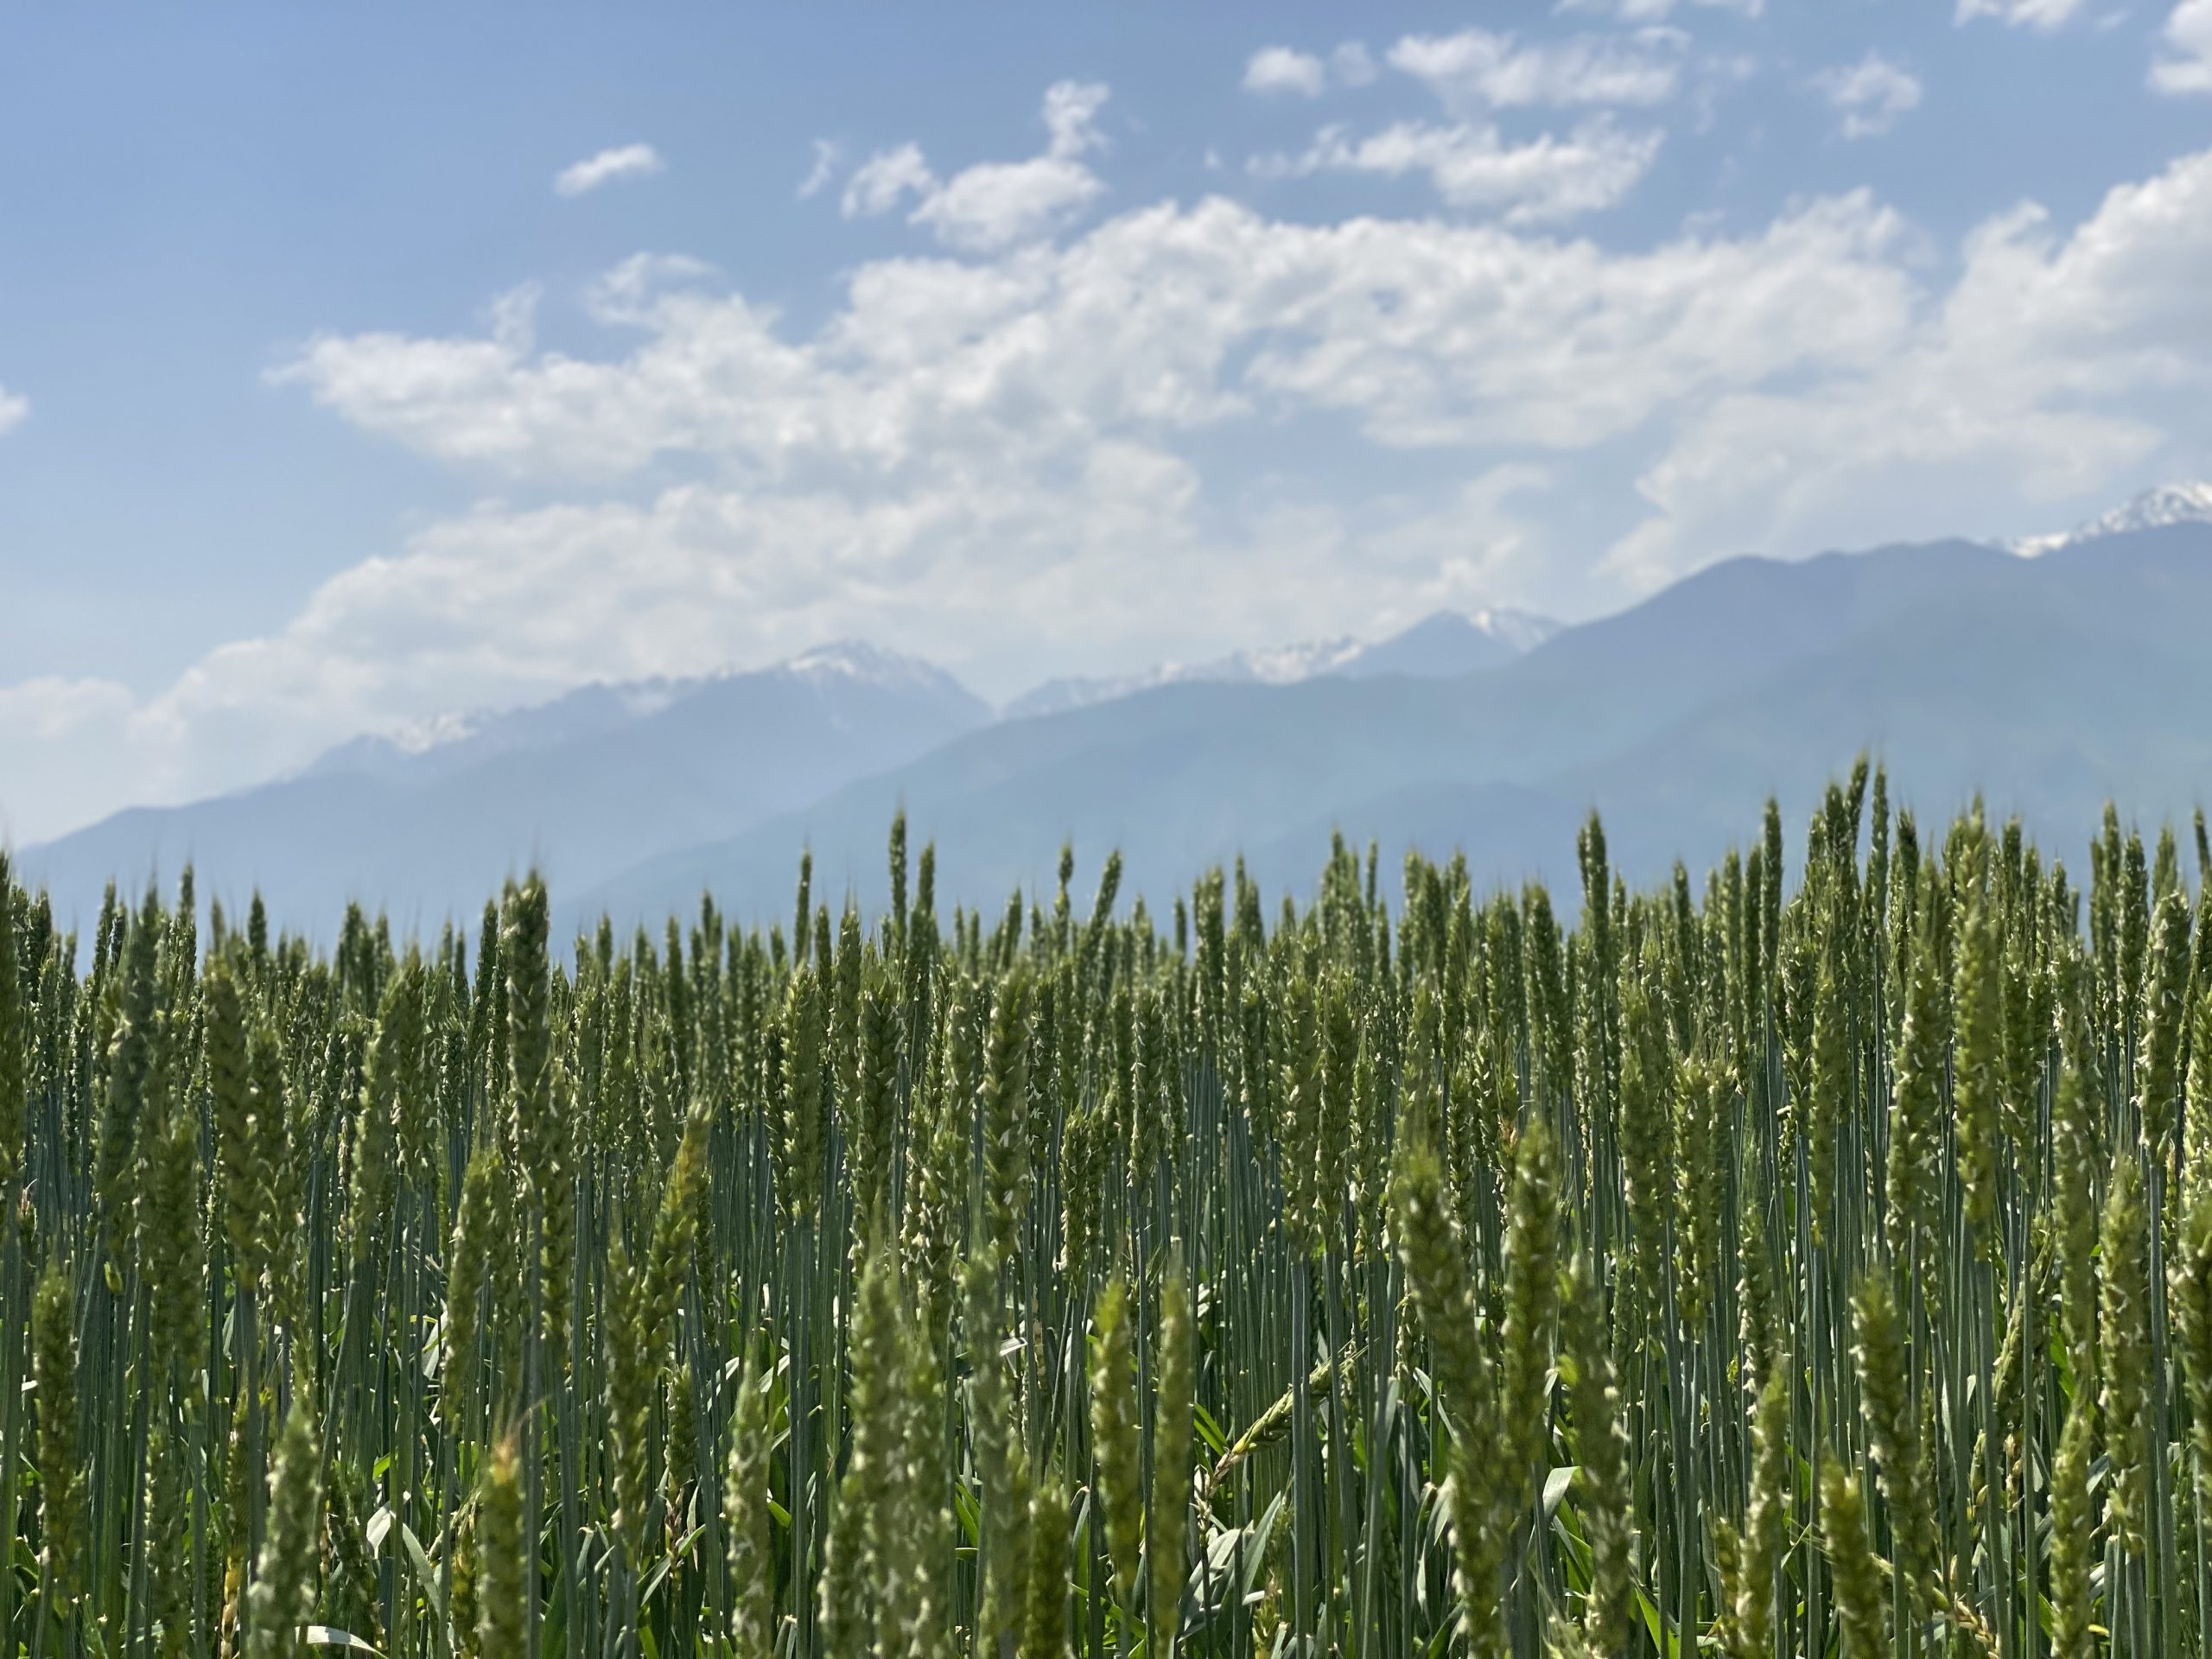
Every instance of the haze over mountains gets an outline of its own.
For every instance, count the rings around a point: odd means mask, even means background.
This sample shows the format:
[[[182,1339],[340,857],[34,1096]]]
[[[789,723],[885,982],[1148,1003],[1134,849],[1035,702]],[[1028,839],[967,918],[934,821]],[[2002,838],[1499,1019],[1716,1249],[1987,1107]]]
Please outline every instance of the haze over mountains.
[[[106,880],[171,879],[189,857],[203,890],[236,905],[256,883],[282,920],[326,933],[349,898],[388,908],[399,925],[473,915],[506,874],[539,864],[566,925],[609,910],[623,923],[693,907],[706,887],[734,915],[776,918],[787,910],[799,849],[813,848],[817,894],[882,901],[884,832],[903,804],[915,839],[937,841],[940,901],[1000,905],[1011,887],[1048,884],[1061,842],[1073,840],[1086,882],[1109,847],[1123,849],[1128,893],[1163,903],[1207,864],[1239,856],[1271,891],[1310,882],[1337,829],[1356,841],[1466,853],[1478,880],[1573,880],[1573,830],[1593,804],[1605,812],[1616,860],[1635,878],[1657,876],[1678,856],[1696,869],[1751,834],[1770,791],[1797,826],[1821,786],[1865,748],[1888,764],[1894,798],[1939,817],[1981,791],[1994,812],[2020,811],[2060,856],[2075,856],[2109,796],[2147,818],[2185,818],[2212,783],[2212,487],[2160,491],[2075,532],[2006,550],[1961,540],[1785,563],[1747,556],[1713,566],[1623,613],[1571,628],[1503,612],[1434,618],[1369,646],[1345,641],[1039,689],[997,714],[934,667],[858,645],[826,648],[763,671],[580,690],[547,704],[341,746],[296,775],[213,802],[129,812],[22,854],[24,874],[51,887],[64,916],[88,921]]]

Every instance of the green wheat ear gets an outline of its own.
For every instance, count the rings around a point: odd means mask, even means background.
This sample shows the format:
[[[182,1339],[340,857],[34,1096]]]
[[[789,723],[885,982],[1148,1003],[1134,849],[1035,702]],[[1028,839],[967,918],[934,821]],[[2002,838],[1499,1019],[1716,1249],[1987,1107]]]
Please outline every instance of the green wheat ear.
[[[475,1551],[478,1564],[476,1590],[476,1640],[479,1659],[521,1659],[525,1650],[527,1579],[528,1566],[522,1526],[522,1489],[518,1436],[512,1429],[495,1443],[486,1463],[478,1496]]]
[[[758,1355],[748,1356],[738,1377],[729,1433],[729,1452],[723,1493],[723,1510],[731,1586],[731,1650],[737,1659],[769,1659],[774,1651],[776,1568],[771,1522],[773,1446],[769,1426],[768,1385],[773,1378],[763,1373]]]
[[[2168,1294],[2187,1390],[2196,1480],[2202,1502],[2212,1508],[2212,1192],[2198,1191],[2189,1203],[2178,1245],[2168,1265]]]
[[[1589,1254],[1575,1255],[1563,1306],[1564,1347],[1573,1366],[1570,1407],[1580,1475],[1579,1510],[1592,1556],[1583,1629],[1590,1643],[1600,1653],[1618,1652],[1628,1639],[1633,1601],[1634,1510],[1630,1480],[1630,1446],[1623,1421],[1616,1369],[1607,1336],[1608,1315],[1605,1289]]]
[[[1881,1569],[1868,1539],[1860,1483],[1831,1456],[1821,1460],[1820,1472],[1823,1531],[1833,1580],[1838,1619],[1847,1659],[1878,1659],[1890,1651],[1887,1599]]]
[[[33,1376],[37,1404],[36,1464],[39,1474],[41,1547],[39,1572],[48,1616],[67,1629],[85,1583],[84,1475],[79,1465],[76,1323],[76,1298],[69,1272],[61,1262],[51,1262],[39,1281],[33,1306],[31,1339]]]
[[[1141,1562],[1144,1503],[1139,1421],[1136,1410],[1133,1344],[1125,1285],[1117,1274],[1101,1292],[1096,1306],[1094,1349],[1090,1382],[1092,1436],[1098,1468],[1097,1485],[1117,1595],[1125,1612],[1133,1608]]]
[[[10,1203],[23,1166],[29,1093],[28,1058],[29,1024],[15,918],[15,891],[3,854],[0,855],[0,1205]]]
[[[321,1453],[307,1397],[296,1398],[277,1444],[269,1485],[270,1501],[266,1534],[244,1606],[246,1659],[289,1659],[315,1611],[321,1510]]]
[[[1181,1628],[1186,1522],[1191,1502],[1196,1340],[1180,1248],[1171,1249],[1163,1274],[1159,1301],[1159,1332],[1150,1534],[1147,1540],[1150,1652],[1163,1659],[1171,1659]]]
[[[2112,1179],[2099,1249],[2099,1297],[2103,1385],[2100,1406],[2111,1474],[2106,1515],[2113,1535],[2130,1554],[2141,1554],[2146,1547],[2145,1529],[2152,1521],[2148,1510],[2152,1347],[2150,1298],[2150,1218],[2143,1204],[2140,1167],[2132,1152],[2123,1151]]]
[[[1030,1532],[1032,1541],[1030,1569],[1019,1659],[1066,1659],[1069,1616],[1070,1516],[1067,1496],[1055,1478],[1042,1482],[1032,1499]]]
[[[1910,1395],[1911,1379],[1898,1311],[1887,1274],[1873,1274],[1863,1280],[1852,1302],[1855,1357],[1867,1431],[1891,1522],[1898,1573],[1908,1592],[1916,1597],[1925,1592],[1937,1545],[1937,1517],[1928,1489],[1918,1435],[1918,1420]]]

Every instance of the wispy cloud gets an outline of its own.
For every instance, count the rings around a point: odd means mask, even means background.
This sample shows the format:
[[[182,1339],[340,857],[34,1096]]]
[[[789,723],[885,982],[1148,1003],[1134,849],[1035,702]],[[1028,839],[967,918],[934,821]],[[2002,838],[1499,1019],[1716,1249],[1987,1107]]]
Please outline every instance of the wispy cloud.
[[[10,392],[3,386],[0,386],[0,435],[3,435],[22,423],[28,418],[30,405],[27,397]]]
[[[2151,79],[2158,90],[2173,94],[2212,93],[2212,0],[2181,0],[2164,28],[2163,44],[2172,55],[2162,57],[2153,67]]]
[[[835,175],[842,160],[842,146],[831,140],[817,139],[813,142],[814,159],[810,169],[798,187],[796,194],[801,200],[810,199],[826,188]]]
[[[1356,140],[1341,126],[1325,127],[1306,150],[1296,156],[1255,156],[1247,169],[1260,178],[1301,177],[1319,172],[1357,172],[1394,177],[1422,173],[1444,202],[1456,207],[1502,209],[1509,224],[1557,222],[1615,206],[1628,194],[1655,160],[1662,141],[1658,133],[1628,133],[1602,117],[1583,123],[1567,135],[1546,134],[1525,144],[1510,144],[1493,124],[1400,122]]]
[[[1058,232],[1106,189],[1104,184],[1082,158],[1105,147],[1096,120],[1110,93],[1104,84],[1062,81],[1046,90],[1041,118],[1050,137],[1045,152],[1021,162],[977,163],[940,181],[917,144],[910,143],[872,155],[848,180],[840,207],[847,218],[872,217],[893,212],[911,198],[917,203],[908,220],[929,227],[942,243],[967,252],[992,252]]]
[[[555,177],[554,187],[556,194],[567,199],[580,196],[618,180],[652,175],[664,170],[664,162],[652,145],[641,143],[605,149],[565,168]]]
[[[1994,18],[2011,26],[2029,28],[2044,33],[2055,30],[2067,23],[2083,9],[2086,0],[1957,0],[1954,20],[1961,25],[1982,17]]]
[[[1580,35],[1555,40],[1522,41],[1511,33],[1472,27],[1449,36],[1408,35],[1391,48],[1387,58],[1392,67],[1422,81],[1446,103],[1495,108],[1653,105],[1670,100],[1679,89],[1685,39],[1678,30],[1649,28],[1627,36]]]
[[[1684,0],[1559,0],[1554,9],[1560,13],[1595,13],[1616,17],[1624,22],[1664,22]],[[1686,0],[1688,4],[1705,9],[1732,10],[1747,17],[1758,17],[1764,11],[1764,0]]]
[[[1923,85],[1915,75],[1883,58],[1878,52],[1871,51],[1857,64],[1833,68],[1815,77],[1815,84],[1840,117],[1843,137],[1854,139],[1885,133],[1904,114],[1917,107],[1923,99]]]
[[[844,218],[873,217],[892,211],[909,194],[928,195],[937,188],[937,181],[918,146],[912,142],[871,155],[849,178],[840,203]]]

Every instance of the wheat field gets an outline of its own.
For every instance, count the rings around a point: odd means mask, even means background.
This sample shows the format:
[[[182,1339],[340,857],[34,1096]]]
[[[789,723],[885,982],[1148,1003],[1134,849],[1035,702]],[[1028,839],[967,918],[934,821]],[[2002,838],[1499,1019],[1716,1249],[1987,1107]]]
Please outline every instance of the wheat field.
[[[0,1653],[78,1656],[2198,1656],[2212,1619],[2212,934],[2175,836],[2093,828],[2083,880],[1980,812],[1923,829],[1862,764],[1796,836],[1772,810],[1719,869],[1632,893],[1587,824],[1579,895],[1478,889],[1463,861],[1388,871],[1339,841],[1306,904],[1214,870],[1159,913],[1119,893],[1119,863],[989,913],[938,913],[931,853],[892,828],[889,908],[866,917],[800,876],[788,922],[741,929],[707,904],[659,932],[552,941],[543,885],[516,882],[470,927],[412,943],[355,909],[327,953],[177,893],[115,899],[81,941],[0,868]]]

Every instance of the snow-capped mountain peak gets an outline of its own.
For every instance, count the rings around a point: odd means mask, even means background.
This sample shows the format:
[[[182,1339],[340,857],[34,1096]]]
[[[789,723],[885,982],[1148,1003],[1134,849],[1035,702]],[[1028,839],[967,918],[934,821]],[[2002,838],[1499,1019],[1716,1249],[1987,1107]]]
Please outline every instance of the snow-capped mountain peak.
[[[1560,631],[1561,624],[1550,618],[1511,607],[1485,607],[1468,613],[1467,619],[1476,629],[1512,647],[1517,652],[1525,653],[1547,641]]]
[[[2066,531],[2023,538],[2009,544],[2012,550],[2028,557],[2113,536],[2189,523],[2212,523],[2212,481],[2174,483],[2145,492],[2110,512]]]
[[[1350,636],[1246,650],[1198,663],[1164,663],[1129,675],[1059,679],[1040,685],[1004,707],[1002,717],[1018,718],[1059,712],[1110,701],[1166,684],[1192,683],[1289,684],[1328,676],[1363,677],[1398,673],[1420,677],[1447,677],[1524,654],[1558,632],[1560,624],[1529,613],[1497,607],[1469,613],[1439,612],[1384,639],[1369,642]]]
[[[955,683],[948,674],[928,662],[879,647],[863,640],[849,639],[831,642],[810,649],[772,668],[754,671],[815,679],[837,678],[878,686],[939,689]]]

